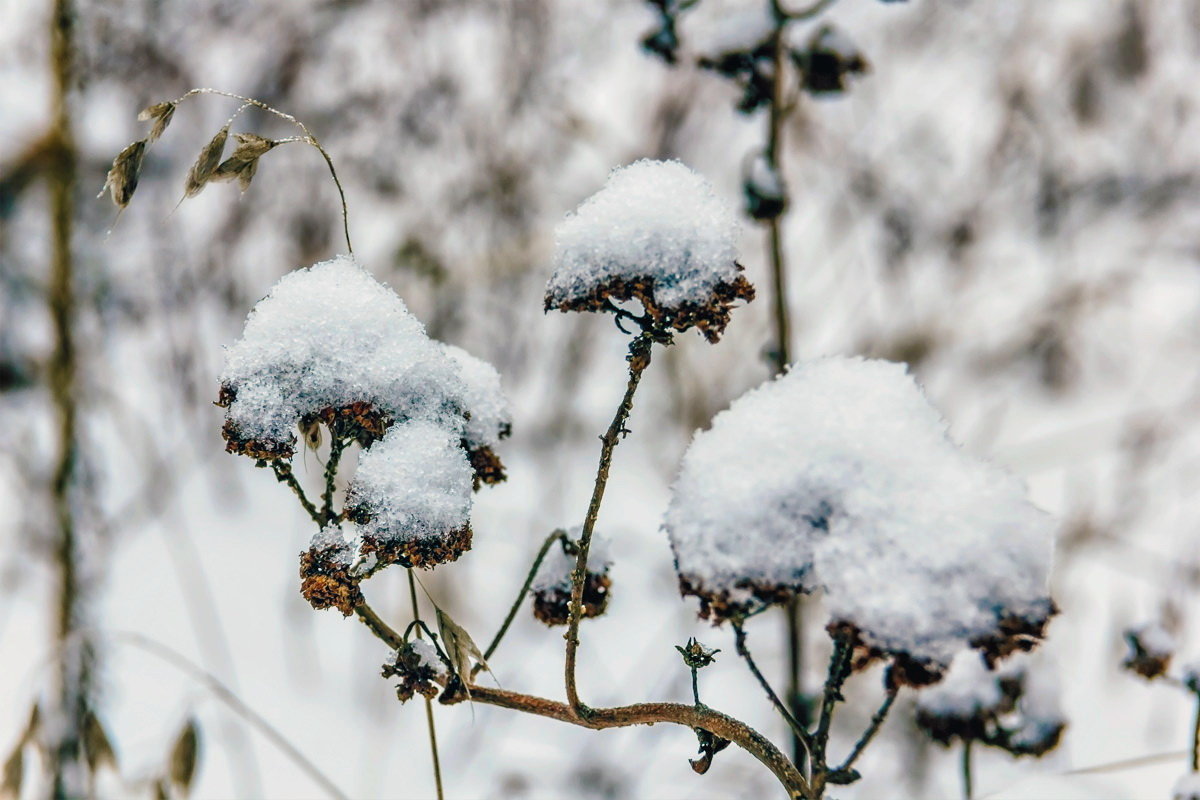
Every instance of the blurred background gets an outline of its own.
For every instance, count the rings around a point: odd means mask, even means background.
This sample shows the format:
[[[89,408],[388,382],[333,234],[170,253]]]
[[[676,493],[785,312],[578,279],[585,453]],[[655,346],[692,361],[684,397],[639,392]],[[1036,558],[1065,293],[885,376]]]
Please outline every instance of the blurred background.
[[[118,221],[111,202],[93,199],[116,152],[145,133],[137,110],[203,85],[256,97],[304,120],[331,153],[346,190],[356,255],[440,338],[494,363],[514,407],[513,435],[501,449],[510,479],[476,495],[474,551],[422,578],[441,604],[482,642],[501,621],[538,544],[552,528],[581,524],[594,477],[598,441],[625,386],[625,339],[607,316],[542,314],[555,224],[619,166],[641,157],[682,158],[740,206],[745,164],[764,148],[766,115],[738,113],[739,88],[696,64],[696,55],[738,36],[762,0],[704,0],[681,21],[682,56],[673,68],[638,44],[660,24],[654,5],[637,0],[273,0],[76,0],[67,73],[55,72],[54,3],[0,0],[0,758],[14,751],[36,703],[90,709],[115,754],[94,776],[101,796],[151,796],[189,719],[200,733],[193,797],[322,797],[323,789],[227,702],[237,696],[350,797],[431,798],[433,787],[420,703],[401,706],[379,671],[386,649],[354,620],[310,609],[298,593],[297,556],[312,535],[306,515],[270,473],[222,452],[216,377],[248,311],[280,275],[343,251],[339,197],[317,152],[288,146],[267,154],[249,191],[218,184],[177,207],[187,166],[238,105],[216,96],[189,99],[147,156],[137,197]],[[855,353],[908,362],[965,447],[1024,476],[1034,501],[1061,520],[1052,588],[1060,607],[1037,667],[1055,680],[1068,726],[1061,747],[1037,762],[981,750],[975,760],[977,797],[1165,797],[1186,766],[1193,706],[1185,694],[1123,673],[1123,629],[1151,620],[1200,645],[1194,610],[1200,573],[1200,326],[1200,0],[839,1],[808,26],[835,24],[871,65],[840,94],[801,97],[783,128],[780,162],[792,201],[779,226],[787,265],[792,359]],[[746,217],[741,260],[760,292],[715,347],[688,333],[649,369],[598,522],[615,555],[610,612],[583,627],[581,692],[593,705],[690,697],[689,676],[673,647],[693,635],[725,652],[701,675],[704,698],[786,745],[786,730],[733,652],[732,633],[696,622],[694,601],[681,601],[661,520],[676,465],[693,432],[741,393],[772,376],[773,318],[767,228]],[[707,776],[692,774],[695,735],[677,726],[591,732],[490,707],[436,708],[447,794],[459,798],[759,798],[778,792],[769,774],[736,747],[720,754]],[[838,797],[958,797],[957,759],[916,730],[909,691],[858,766],[866,777]],[[560,697],[563,639],[524,610],[491,664],[504,687]],[[853,677],[832,752],[846,752],[882,696],[879,668]],[[786,669],[784,614],[772,611],[749,626],[758,661],[782,686]],[[402,570],[367,583],[371,603],[398,626],[409,620]],[[806,684],[819,686],[828,649],[817,603],[808,604]],[[248,110],[233,129],[292,136],[282,121]],[[47,790],[37,753],[27,747],[25,797]],[[310,452],[295,465],[304,481],[318,482],[322,460]]]

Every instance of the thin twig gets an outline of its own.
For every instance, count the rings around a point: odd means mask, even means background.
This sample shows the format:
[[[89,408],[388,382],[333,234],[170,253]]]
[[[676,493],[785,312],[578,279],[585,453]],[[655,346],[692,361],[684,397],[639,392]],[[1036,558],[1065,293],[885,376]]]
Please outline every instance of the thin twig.
[[[853,647],[849,640],[842,636],[835,635],[832,655],[822,697],[821,708],[816,730],[811,737],[811,773],[815,791],[819,797],[822,793],[828,773],[826,757],[830,728],[837,703],[844,699],[841,692],[842,687],[849,674],[852,661]]]
[[[757,666],[746,644],[746,637],[744,626],[739,623],[734,623],[734,627],[736,650],[766,693],[772,704],[787,723],[795,739],[799,741],[806,753],[811,751],[811,741],[808,732],[781,700]]]
[[[519,610],[545,557],[554,543],[565,540],[566,532],[560,529],[548,536],[540,548],[529,570],[522,586],[507,615],[499,629],[484,652],[483,662],[489,662]],[[477,674],[483,667],[482,663],[478,663],[473,667],[472,675]]]
[[[346,441],[335,434],[331,438],[330,451],[324,472],[325,488],[322,497],[323,506],[322,517],[326,524],[336,522],[336,515],[334,511],[333,504],[336,477],[340,459],[346,445]]]
[[[314,521],[320,526],[325,524],[324,518],[315,506],[307,497],[292,469],[291,464],[275,458],[270,463],[277,480],[289,486],[296,495],[304,509]]]
[[[404,638],[379,617],[380,616],[365,602],[355,607],[355,613],[364,624],[382,641],[393,649],[399,649],[404,642]]]
[[[1191,752],[1191,771],[1194,772],[1200,771],[1200,692],[1194,693],[1197,704],[1193,725]]]
[[[881,726],[897,697],[900,685],[889,685],[886,696],[883,702],[872,718],[869,725],[856,743],[844,762],[832,771],[842,773],[847,772],[869,744]]]
[[[236,714],[256,728],[283,752],[300,770],[306,774],[329,795],[340,800],[348,800],[347,796],[278,730],[243,701],[219,679],[168,646],[140,634],[131,632],[120,632],[110,635],[115,640],[127,643],[154,655],[190,675],[205,686]]]
[[[629,377],[625,393],[610,426],[602,438],[602,448],[593,491],[579,541],[575,568],[572,574],[572,591],[569,609],[568,629],[566,634],[565,683],[569,706],[577,715],[586,716],[590,711],[580,700],[576,684],[576,664],[579,641],[578,632],[583,610],[583,595],[591,539],[609,475],[614,449],[627,431],[625,425],[633,406],[633,398],[643,373],[651,361],[651,352],[655,338],[653,332],[647,331],[633,338],[629,347]]]
[[[305,136],[305,141],[316,149],[324,158],[338,191],[342,209],[343,227],[348,252],[352,255],[353,251],[348,226],[348,209],[344,190],[331,159],[328,153],[304,123],[295,117],[272,107],[258,100],[233,93],[209,88],[194,88],[173,102],[177,104],[191,96],[203,94],[220,96],[238,100],[266,111],[299,127]]]
[[[432,708],[432,702],[429,697],[425,697],[426,721],[437,796],[438,800],[444,800],[444,793],[443,789],[435,723]],[[408,568],[407,573],[410,599],[414,623],[421,623],[416,589],[416,583],[412,568]],[[415,630],[418,639],[422,638],[422,632],[423,624],[418,624]]]

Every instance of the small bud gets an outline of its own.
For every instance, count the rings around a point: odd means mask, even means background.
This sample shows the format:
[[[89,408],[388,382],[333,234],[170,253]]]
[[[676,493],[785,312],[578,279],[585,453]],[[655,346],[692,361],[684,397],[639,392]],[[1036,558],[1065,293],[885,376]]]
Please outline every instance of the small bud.
[[[681,655],[686,665],[693,669],[701,669],[715,662],[715,655],[721,649],[709,649],[693,637],[689,639],[685,646],[675,646]]]

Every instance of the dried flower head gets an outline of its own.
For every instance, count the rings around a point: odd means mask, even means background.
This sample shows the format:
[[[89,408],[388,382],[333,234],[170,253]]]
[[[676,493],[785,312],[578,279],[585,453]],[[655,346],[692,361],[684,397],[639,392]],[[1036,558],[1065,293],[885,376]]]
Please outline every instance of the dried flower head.
[[[822,591],[831,631],[850,634],[866,658],[893,658],[896,678],[914,685],[934,681],[958,650],[977,647],[993,659],[1037,644],[1054,609],[1047,592],[1053,533],[1052,520],[1028,503],[1021,481],[966,454],[948,439],[945,425],[902,365],[858,359],[830,358],[795,366],[791,371],[740,398],[694,438],[684,458],[664,524],[673,548],[682,593],[700,598],[702,616],[718,621],[741,618],[800,593]]]
[[[418,694],[430,699],[436,697],[440,690],[446,686],[450,678],[449,670],[434,646],[423,639],[415,639],[404,643],[398,650],[392,652],[388,660],[382,667],[383,678],[400,678],[396,688],[398,700],[406,702]]]
[[[552,548],[540,567],[531,586],[533,597],[533,612],[535,617],[549,626],[568,624],[572,585],[572,576],[576,566],[576,555],[573,548],[564,547]],[[584,619],[601,616],[607,608],[612,583],[609,573],[612,562],[608,555],[607,541],[602,537],[594,536],[589,549],[589,562],[583,585],[582,610]],[[579,537],[582,528],[576,527],[569,534],[574,537]]]
[[[309,549],[300,555],[301,595],[316,609],[335,608],[345,616],[349,616],[364,600],[359,584],[363,578],[352,569],[356,558],[355,548],[343,538],[341,531],[334,527],[327,527],[314,536]]]
[[[705,179],[679,162],[642,160],[612,172],[604,188],[588,199],[556,229],[555,271],[546,285],[545,310],[622,312],[617,303],[638,300],[644,312],[642,326],[664,331],[696,328],[710,341],[717,342],[728,323],[734,302],[753,300],[754,290],[736,260],[737,223],[733,212]]]
[[[1123,667],[1147,679],[1154,679],[1166,674],[1175,652],[1176,644],[1173,636],[1163,627],[1156,623],[1150,623],[1125,631],[1124,637],[1130,651],[1122,664]]]
[[[938,686],[922,690],[918,696],[916,723],[930,738],[947,747],[955,740],[977,742],[1004,750],[1015,756],[1042,756],[1058,745],[1066,725],[1056,701],[1054,687],[1046,685],[1044,672],[1034,672],[1027,660],[1014,661],[995,671],[975,653],[964,652],[956,656],[945,678]]]

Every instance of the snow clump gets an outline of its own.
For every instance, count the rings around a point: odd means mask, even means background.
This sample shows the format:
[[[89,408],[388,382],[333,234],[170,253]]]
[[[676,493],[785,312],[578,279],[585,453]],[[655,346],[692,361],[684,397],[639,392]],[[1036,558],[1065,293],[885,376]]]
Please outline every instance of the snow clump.
[[[959,650],[976,646],[993,658],[1034,646],[1054,608],[1047,591],[1054,528],[1050,518],[1027,502],[1023,484],[1010,474],[964,453],[948,439],[947,427],[901,364],[855,358],[827,358],[803,364],[741,397],[714,419],[711,429],[697,434],[685,454],[665,520],[683,593],[700,597],[702,617],[738,618],[802,592],[823,591],[832,631],[840,631],[873,656],[895,656],[906,663],[910,683],[933,683]]]

